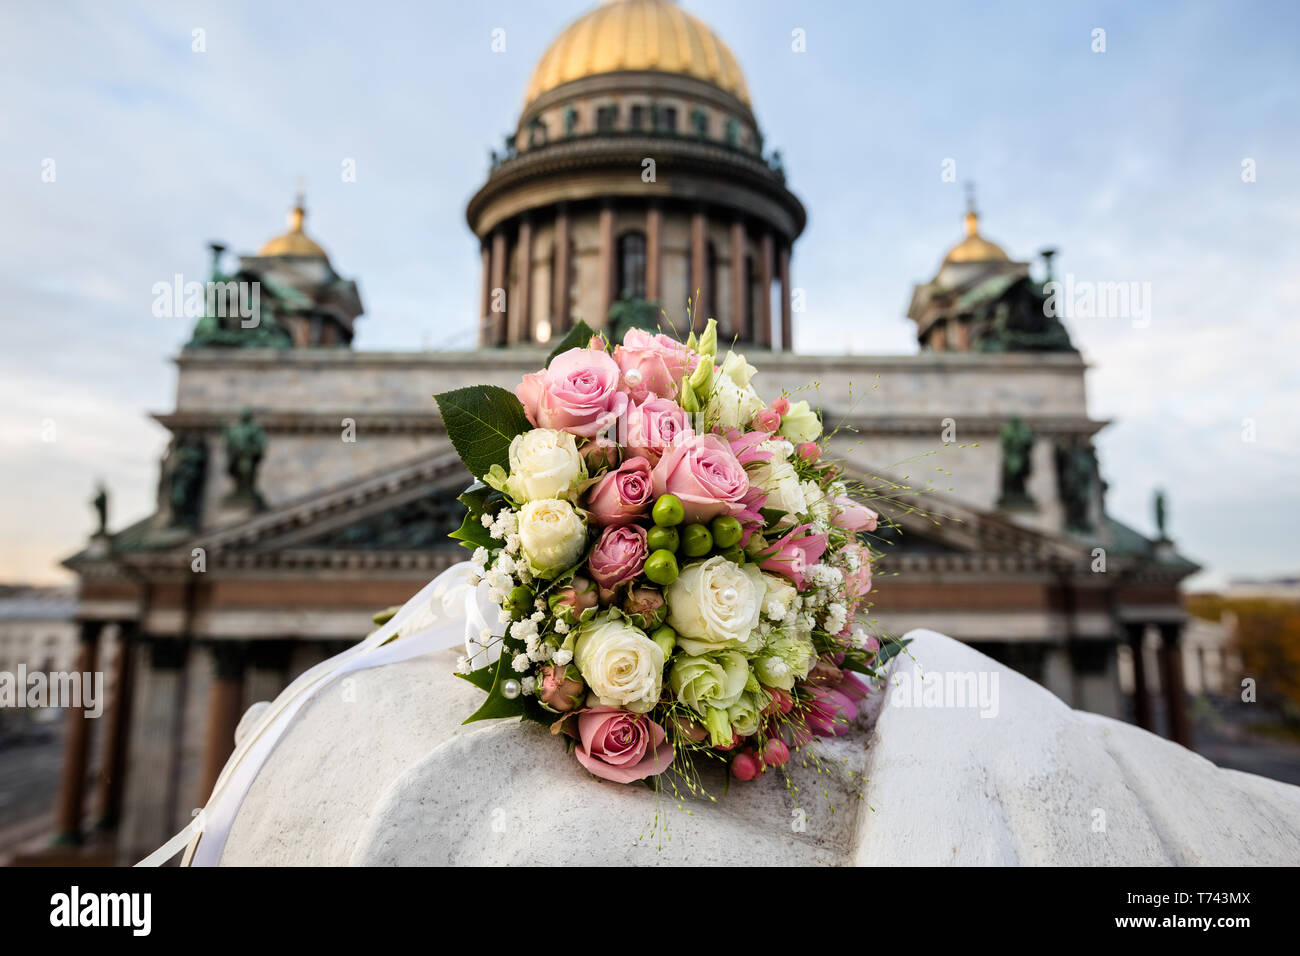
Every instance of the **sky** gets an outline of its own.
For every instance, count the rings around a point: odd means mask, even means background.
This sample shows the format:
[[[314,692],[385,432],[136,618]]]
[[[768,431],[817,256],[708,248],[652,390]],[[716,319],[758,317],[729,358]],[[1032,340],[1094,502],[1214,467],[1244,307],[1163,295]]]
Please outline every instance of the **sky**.
[[[914,353],[914,328],[904,316],[912,283],[927,280],[961,232],[965,182],[974,182],[984,233],[1020,260],[1057,247],[1057,273],[1085,282],[1133,282],[1150,293],[1149,317],[1074,318],[1066,324],[1088,363],[1089,414],[1111,422],[1097,439],[1110,513],[1150,533],[1152,489],[1167,489],[1172,537],[1206,569],[1192,584],[1300,571],[1300,320],[1300,5],[1292,3],[881,3],[690,0],[685,7],[711,25],[739,58],[768,145],[782,150],[791,186],[809,209],[809,227],[794,249],[793,284],[805,292],[794,343],[799,352],[843,351],[867,353]],[[76,551],[93,529],[93,484],[107,483],[115,528],[150,513],[166,431],[148,416],[174,406],[176,356],[191,322],[152,315],[154,283],[206,275],[210,239],[249,253],[281,230],[296,187],[305,181],[311,233],[341,273],[358,280],[367,309],[354,345],[365,350],[468,347],[477,310],[478,254],[463,208],[486,175],[488,152],[514,124],[534,62],[588,1],[171,3],[6,3],[0,13],[0,581],[60,581],[58,560]],[[493,31],[504,30],[505,50],[493,52]]]

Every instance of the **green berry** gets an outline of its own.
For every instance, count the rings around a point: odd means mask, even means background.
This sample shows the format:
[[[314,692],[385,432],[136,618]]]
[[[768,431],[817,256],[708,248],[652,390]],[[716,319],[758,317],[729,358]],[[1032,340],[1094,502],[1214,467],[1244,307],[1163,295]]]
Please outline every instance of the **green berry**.
[[[743,566],[746,562],[746,555],[744,550],[738,546],[734,546],[729,548],[724,549],[719,552],[722,556],[735,563]]]
[[[644,567],[644,572],[647,578],[653,582],[665,587],[675,581],[679,573],[676,557],[671,551],[660,549],[652,552],[646,560]]]
[[[731,516],[720,516],[713,519],[711,526],[712,535],[715,543],[719,549],[729,549],[739,544],[743,534],[742,526],[736,518]]]
[[[713,537],[708,528],[702,524],[690,524],[685,526],[682,532],[681,552],[688,557],[701,557],[708,554],[713,548]]]
[[[676,645],[676,633],[674,629],[667,625],[663,625],[655,630],[649,637],[663,650],[665,661],[670,657]]]
[[[533,609],[534,594],[531,588],[525,585],[518,585],[513,588],[508,596],[505,607],[513,614],[519,616],[525,616],[531,613]]]
[[[660,550],[666,550],[672,552],[677,552],[679,545],[679,532],[674,528],[655,526],[649,530],[647,537],[648,546],[651,551]]]
[[[683,504],[677,496],[670,494],[660,495],[652,509],[652,517],[655,524],[662,527],[673,527],[682,523],[685,517]]]

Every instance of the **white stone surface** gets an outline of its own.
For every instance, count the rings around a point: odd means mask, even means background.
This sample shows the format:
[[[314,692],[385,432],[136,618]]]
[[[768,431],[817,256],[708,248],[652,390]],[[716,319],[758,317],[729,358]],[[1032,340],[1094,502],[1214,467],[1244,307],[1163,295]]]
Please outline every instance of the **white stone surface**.
[[[599,781],[586,773],[543,728],[502,721],[459,726],[481,694],[450,674],[453,654],[431,656],[358,673],[321,693],[301,711],[251,788],[226,843],[223,865],[618,864],[1221,864],[1300,864],[1300,788],[1220,768],[1174,744],[1114,720],[1070,710],[1049,692],[970,648],[934,632],[917,631],[891,677],[894,686],[877,697],[876,726],[816,747],[820,766],[793,766],[789,788],[780,773],[724,790],[720,771],[704,776],[718,802]],[[911,707],[894,702],[919,674],[985,675],[987,689],[997,681],[996,716],[982,717],[980,707]]]

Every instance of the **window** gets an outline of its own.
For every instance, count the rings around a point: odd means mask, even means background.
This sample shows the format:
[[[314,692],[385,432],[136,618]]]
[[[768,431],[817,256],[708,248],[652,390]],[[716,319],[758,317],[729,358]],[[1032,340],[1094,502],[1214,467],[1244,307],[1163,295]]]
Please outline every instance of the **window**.
[[[696,135],[702,138],[706,138],[708,134],[708,114],[702,109],[698,107],[692,110],[691,117],[692,127]]]
[[[597,108],[597,132],[608,132],[613,131],[617,123],[618,111],[617,105],[608,105]]]
[[[646,299],[646,239],[642,232],[627,232],[619,238],[617,247],[618,261],[618,279],[619,297],[626,299]]]
[[[570,106],[565,109],[564,116],[564,136],[572,136],[575,132],[578,120],[578,112],[575,107]]]
[[[630,109],[630,128],[635,131],[642,131],[645,118],[645,108],[641,105],[633,105]]]
[[[678,128],[677,108],[669,106],[662,106],[658,108],[656,128],[657,132],[676,133]]]

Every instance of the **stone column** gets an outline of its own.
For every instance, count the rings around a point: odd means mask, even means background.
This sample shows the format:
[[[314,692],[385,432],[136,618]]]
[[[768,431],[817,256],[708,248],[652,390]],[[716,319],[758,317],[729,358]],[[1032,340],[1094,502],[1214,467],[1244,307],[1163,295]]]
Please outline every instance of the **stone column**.
[[[561,202],[556,210],[554,269],[552,279],[553,301],[552,338],[560,339],[571,325],[570,314],[570,222],[567,204]]]
[[[760,347],[772,348],[772,321],[771,296],[774,266],[774,240],[770,230],[765,230],[761,236],[759,289],[756,309],[758,326],[755,341]]]
[[[56,843],[63,845],[80,843],[82,838],[82,821],[93,725],[86,713],[85,687],[83,687],[81,706],[68,708],[67,713],[59,796],[56,812]],[[75,668],[78,673],[93,677],[97,663],[99,638],[103,627],[103,621],[81,621],[79,647]]]
[[[661,278],[661,237],[662,213],[658,204],[652,201],[648,207],[646,219],[646,296],[648,301],[657,302],[660,296]]]
[[[532,237],[532,225],[530,217],[525,213],[520,224],[517,242],[517,254],[520,258],[519,269],[519,293],[511,313],[514,328],[510,339],[512,343],[532,343],[535,338],[532,317],[533,246]]]
[[[781,349],[785,351],[793,351],[793,344],[792,300],[790,262],[791,252],[789,244],[782,242],[779,253],[779,278],[781,285]]]
[[[491,288],[489,292],[490,324],[490,331],[487,344],[493,346],[503,346],[508,344],[507,334],[508,330],[509,303],[506,291],[508,273],[507,262],[507,243],[504,227],[497,227],[492,236],[492,251]]]
[[[704,210],[696,210],[691,217],[691,281],[690,296],[692,300],[692,330],[698,333],[702,332],[707,318],[708,296],[706,271],[707,267],[707,218]]]
[[[126,862],[136,862],[174,834],[179,816],[179,743],[184,730],[185,674],[189,646],[188,641],[169,637],[150,639],[147,665],[137,675],[136,705],[132,720],[122,819],[118,831],[118,848]]]
[[[725,337],[729,341],[735,336],[741,341],[748,341],[750,317],[745,312],[746,297],[746,279],[745,260],[746,232],[743,220],[739,218],[732,222],[730,239],[731,251],[730,263],[731,279],[731,294],[732,304],[730,324]]]
[[[234,747],[234,734],[242,713],[245,648],[240,641],[217,641],[210,646],[216,670],[211,687],[207,712],[204,752],[199,791],[203,800],[207,799]]]
[[[1147,730],[1153,730],[1153,724],[1150,701],[1147,688],[1144,647],[1146,623],[1129,622],[1124,625],[1126,641],[1130,649],[1133,666],[1134,694],[1134,717],[1138,726]]]
[[[99,818],[96,828],[110,831],[116,827],[121,815],[123,785],[127,769],[127,749],[133,700],[133,691],[138,624],[134,621],[123,621],[118,623],[117,646],[114,681],[114,699],[109,713],[105,739],[104,760],[99,779]]]
[[[492,254],[490,242],[484,241],[481,245],[481,296],[479,342],[479,346],[487,346],[492,344],[491,335],[492,320],[490,311],[491,305],[492,273]]]
[[[1181,625],[1177,623],[1160,623],[1159,628],[1162,641],[1161,654],[1162,683],[1168,716],[1169,737],[1185,747],[1191,748],[1191,731],[1185,692],[1181,640]]]
[[[593,328],[603,329],[607,326],[609,313],[615,297],[615,260],[614,211],[611,204],[605,202],[600,209],[599,220],[601,294],[600,301],[600,315],[593,317]]]

